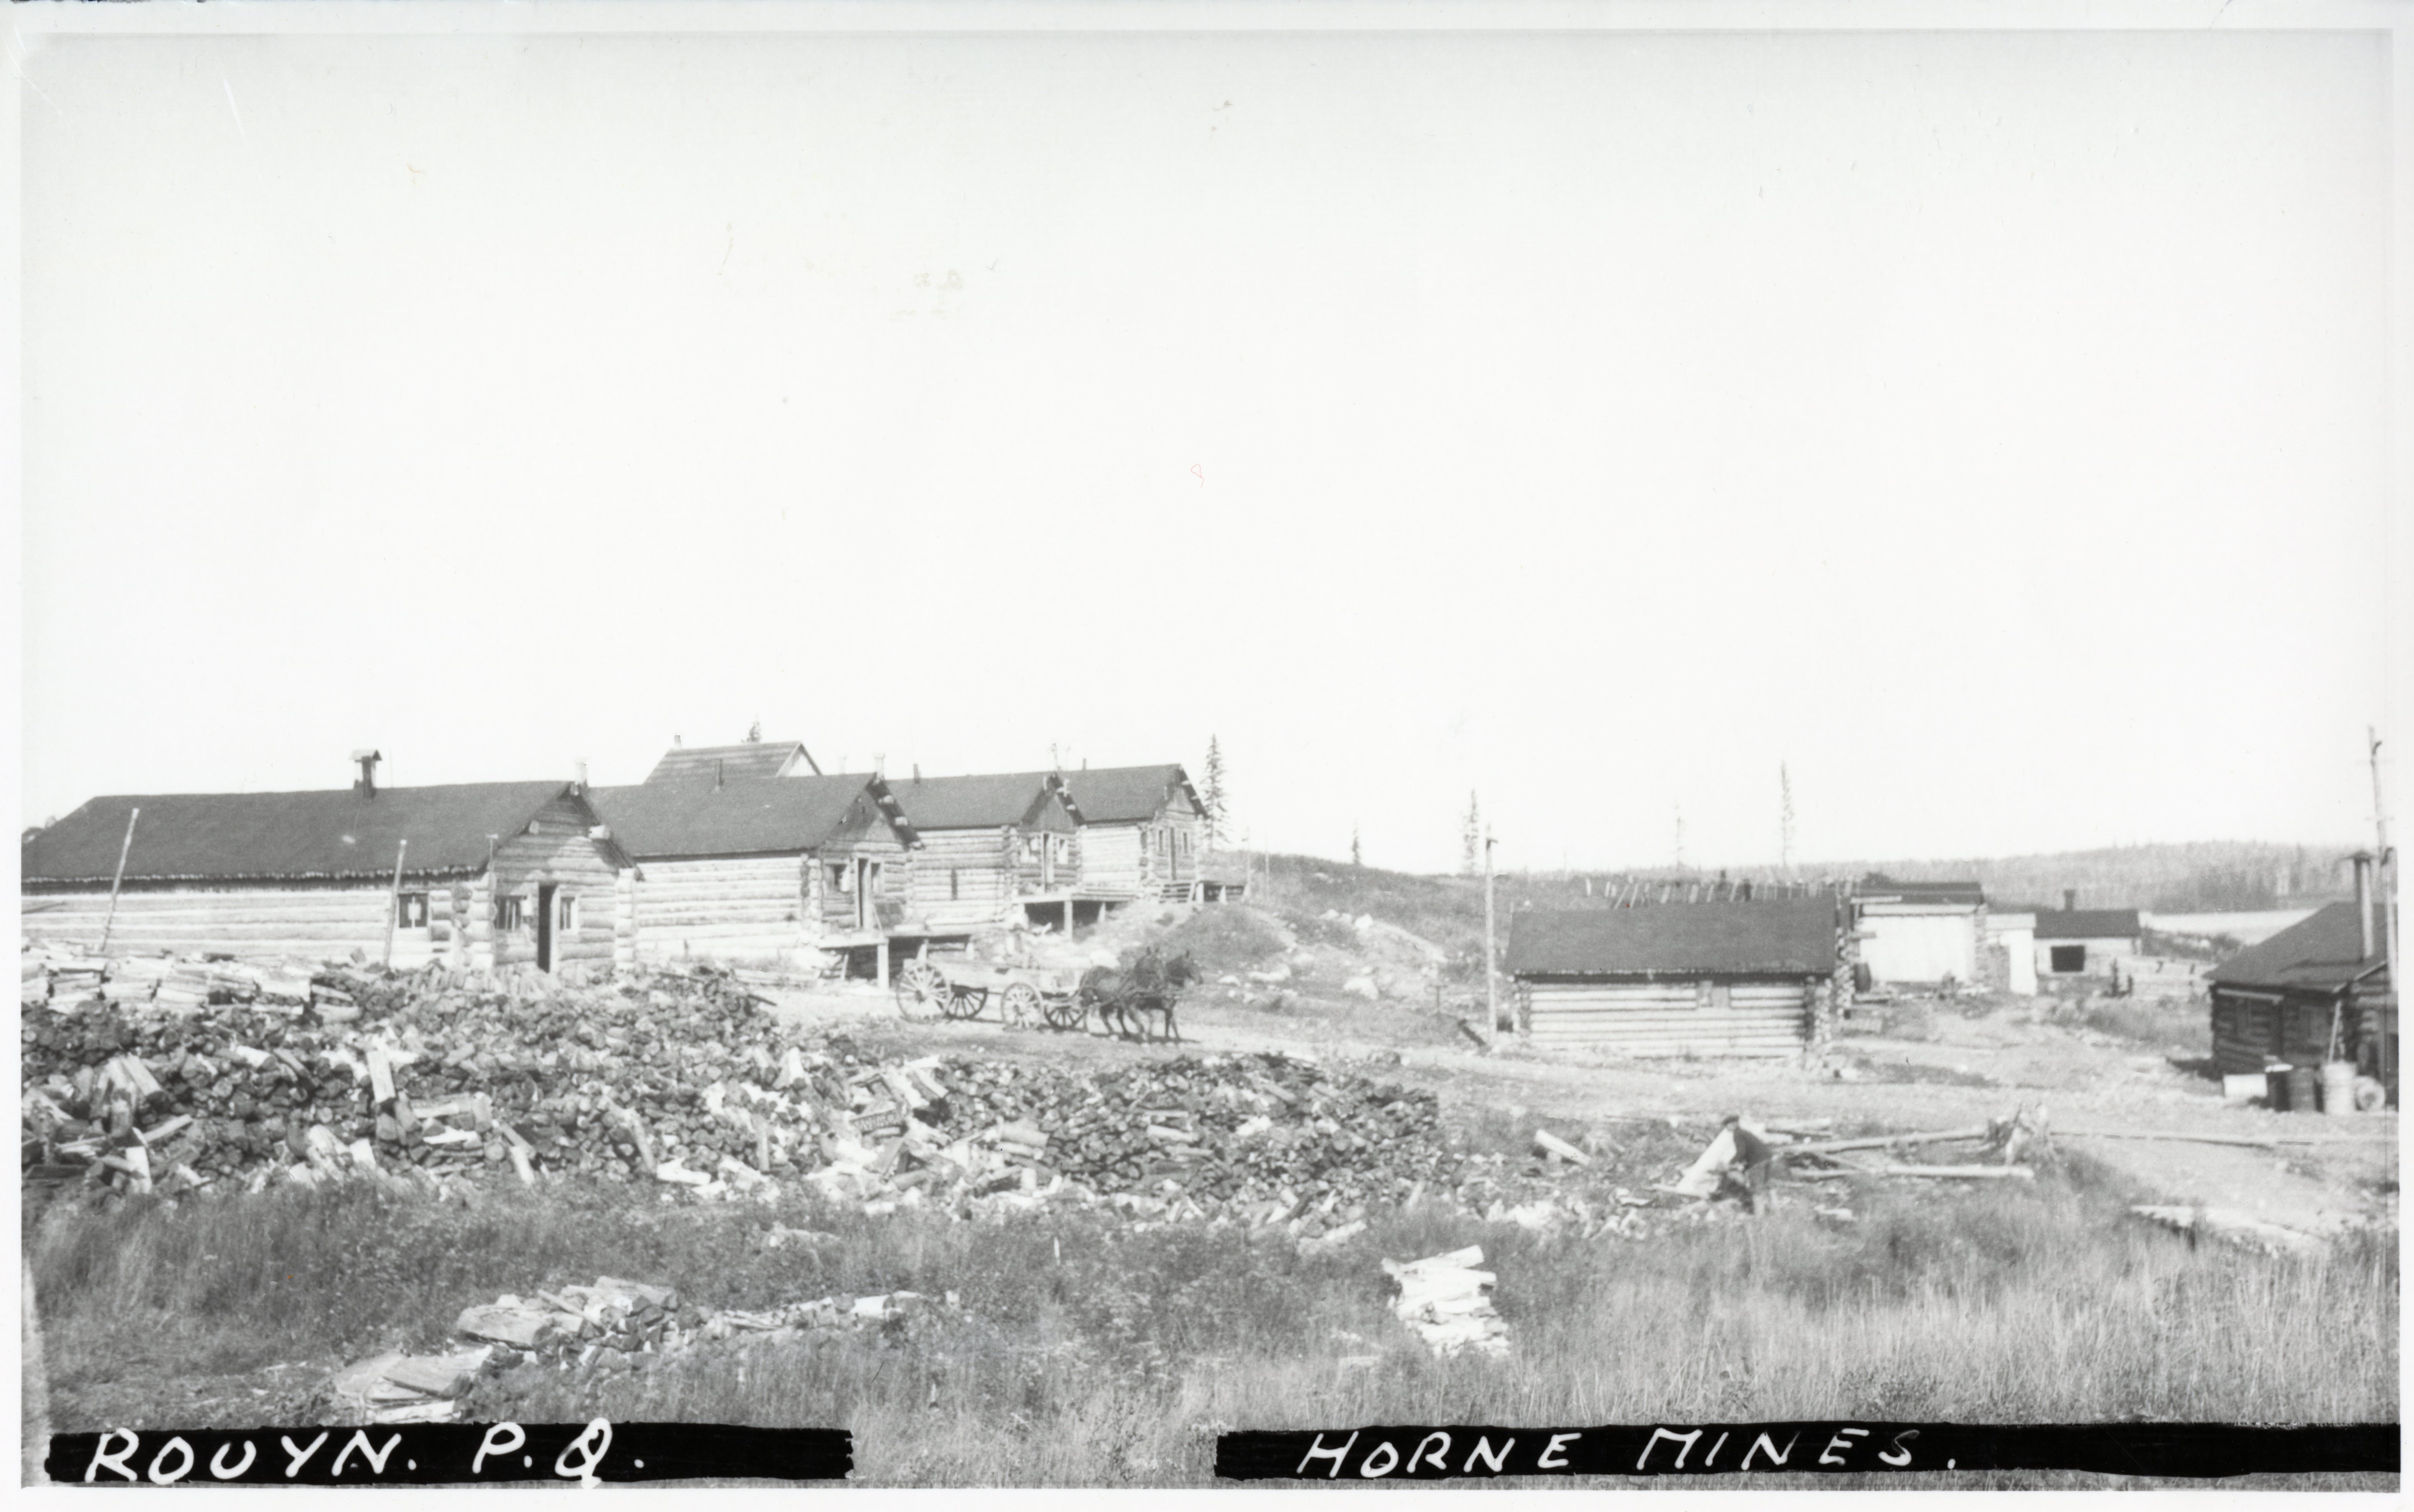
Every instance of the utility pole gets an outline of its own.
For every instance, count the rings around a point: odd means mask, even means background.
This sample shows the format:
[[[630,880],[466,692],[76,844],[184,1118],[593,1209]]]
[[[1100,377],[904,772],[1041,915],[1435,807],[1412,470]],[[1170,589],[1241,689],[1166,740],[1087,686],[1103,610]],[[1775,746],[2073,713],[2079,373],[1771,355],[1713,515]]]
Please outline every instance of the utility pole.
[[[400,884],[408,844],[407,836],[398,842],[395,866],[389,896],[388,919],[382,964],[391,968],[395,937],[398,922]]]
[[[137,807],[130,810],[128,823],[112,881],[109,907],[99,944],[99,953],[105,955],[112,930],[123,876],[141,808]]]
[[[1485,956],[1487,1018],[1486,1036],[1487,1047],[1498,1048],[1498,1003],[1496,944],[1496,913],[1492,852],[1495,842],[1487,827],[1483,838],[1483,852],[1485,904]]]

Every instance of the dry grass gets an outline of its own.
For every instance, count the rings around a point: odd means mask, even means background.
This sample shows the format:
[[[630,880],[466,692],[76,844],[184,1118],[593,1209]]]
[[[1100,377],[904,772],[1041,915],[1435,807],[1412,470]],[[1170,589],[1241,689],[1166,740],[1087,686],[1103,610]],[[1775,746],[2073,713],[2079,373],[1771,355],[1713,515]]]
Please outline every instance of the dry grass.
[[[617,1193],[504,1193],[480,1211],[358,1191],[52,1213],[27,1235],[48,1339],[52,1413],[59,1430],[195,1420],[169,1381],[437,1342],[459,1308],[497,1294],[613,1274],[674,1283],[705,1307],[745,1307],[836,1292],[957,1291],[962,1306],[919,1334],[703,1352],[642,1374],[591,1382],[526,1371],[479,1415],[846,1426],[857,1434],[857,1480],[891,1485],[1206,1483],[1216,1430],[1393,1422],[1586,1423],[1836,1416],[1984,1420],[2393,1420],[2398,1411],[2394,1245],[2362,1241],[2320,1261],[2278,1260],[2203,1247],[2133,1223],[2094,1168],[2075,1164],[2034,1188],[1866,1192],[1857,1223],[1830,1225],[1798,1194],[1779,1209],[1633,1241],[1554,1241],[1432,1207],[1389,1216],[1333,1254],[1226,1229],[1133,1229],[1103,1214],[1043,1214],[993,1225],[807,1209],[636,1209]],[[1410,1257],[1482,1242],[1518,1347],[1511,1361],[1435,1360],[1391,1318],[1378,1256]],[[305,1396],[226,1409],[227,1425],[327,1412]],[[758,1237],[774,1221],[827,1230],[828,1241],[764,1252]]]

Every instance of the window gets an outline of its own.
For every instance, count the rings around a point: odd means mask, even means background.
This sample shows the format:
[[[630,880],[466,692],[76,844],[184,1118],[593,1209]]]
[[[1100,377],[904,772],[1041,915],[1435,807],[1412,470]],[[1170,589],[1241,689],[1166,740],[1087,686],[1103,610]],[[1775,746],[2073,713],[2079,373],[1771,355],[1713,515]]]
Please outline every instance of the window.
[[[843,894],[852,892],[851,867],[846,862],[827,864],[827,868],[829,888]]]
[[[406,892],[396,895],[396,906],[395,926],[400,928],[428,928],[429,895],[424,892]]]
[[[522,929],[526,924],[526,899],[518,896],[508,896],[496,899],[495,926],[499,932],[513,932]]]
[[[578,900],[574,895],[559,894],[556,900],[556,929],[558,933],[575,932],[578,927]]]
[[[2049,971],[2056,973],[2083,973],[2086,970],[2086,947],[2082,944],[2057,944],[2049,947]]]

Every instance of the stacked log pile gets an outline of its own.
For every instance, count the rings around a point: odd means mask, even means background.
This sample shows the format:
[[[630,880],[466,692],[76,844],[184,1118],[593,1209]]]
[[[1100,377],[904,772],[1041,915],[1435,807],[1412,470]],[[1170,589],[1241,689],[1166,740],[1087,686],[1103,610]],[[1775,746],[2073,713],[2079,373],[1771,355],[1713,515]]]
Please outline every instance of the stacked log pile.
[[[1156,1061],[1097,1076],[965,1059],[881,1060],[842,1036],[784,1032],[743,982],[726,971],[648,971],[592,986],[521,972],[387,971],[345,966],[217,983],[216,963],[166,962],[123,973],[112,961],[98,981],[145,983],[149,997],[50,999],[23,1016],[24,1172],[32,1180],[97,1182],[120,1191],[225,1190],[369,1178],[439,1182],[491,1175],[644,1180],[713,1198],[761,1193],[797,1178],[842,1201],[987,1210],[1060,1195],[1117,1198],[1149,1217],[1225,1214],[1313,1237],[1361,1220],[1369,1207],[1447,1190],[1456,1169],[1435,1099],[1274,1055]],[[196,1005],[159,995],[181,979],[223,1001]],[[45,968],[52,984],[79,966]]]

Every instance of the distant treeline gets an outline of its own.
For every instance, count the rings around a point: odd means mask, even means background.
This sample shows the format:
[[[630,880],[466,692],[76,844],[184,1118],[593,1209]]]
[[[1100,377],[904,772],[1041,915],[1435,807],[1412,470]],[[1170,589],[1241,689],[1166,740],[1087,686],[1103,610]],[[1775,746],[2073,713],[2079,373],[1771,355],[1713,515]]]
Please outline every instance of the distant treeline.
[[[2344,859],[2354,847],[2231,841],[2142,845],[2037,855],[1945,860],[1874,860],[1817,863],[1793,868],[1795,882],[1863,878],[1873,871],[1901,882],[1977,881],[1991,905],[2061,908],[2065,890],[2076,889],[2079,908],[2132,908],[2159,912],[2238,912],[2306,907],[2352,896],[2352,873]],[[1785,878],[1774,867],[1526,874],[1519,890],[1540,900],[1553,893],[1600,897],[1643,879],[1683,897],[1688,884],[1751,882],[1758,893]]]

